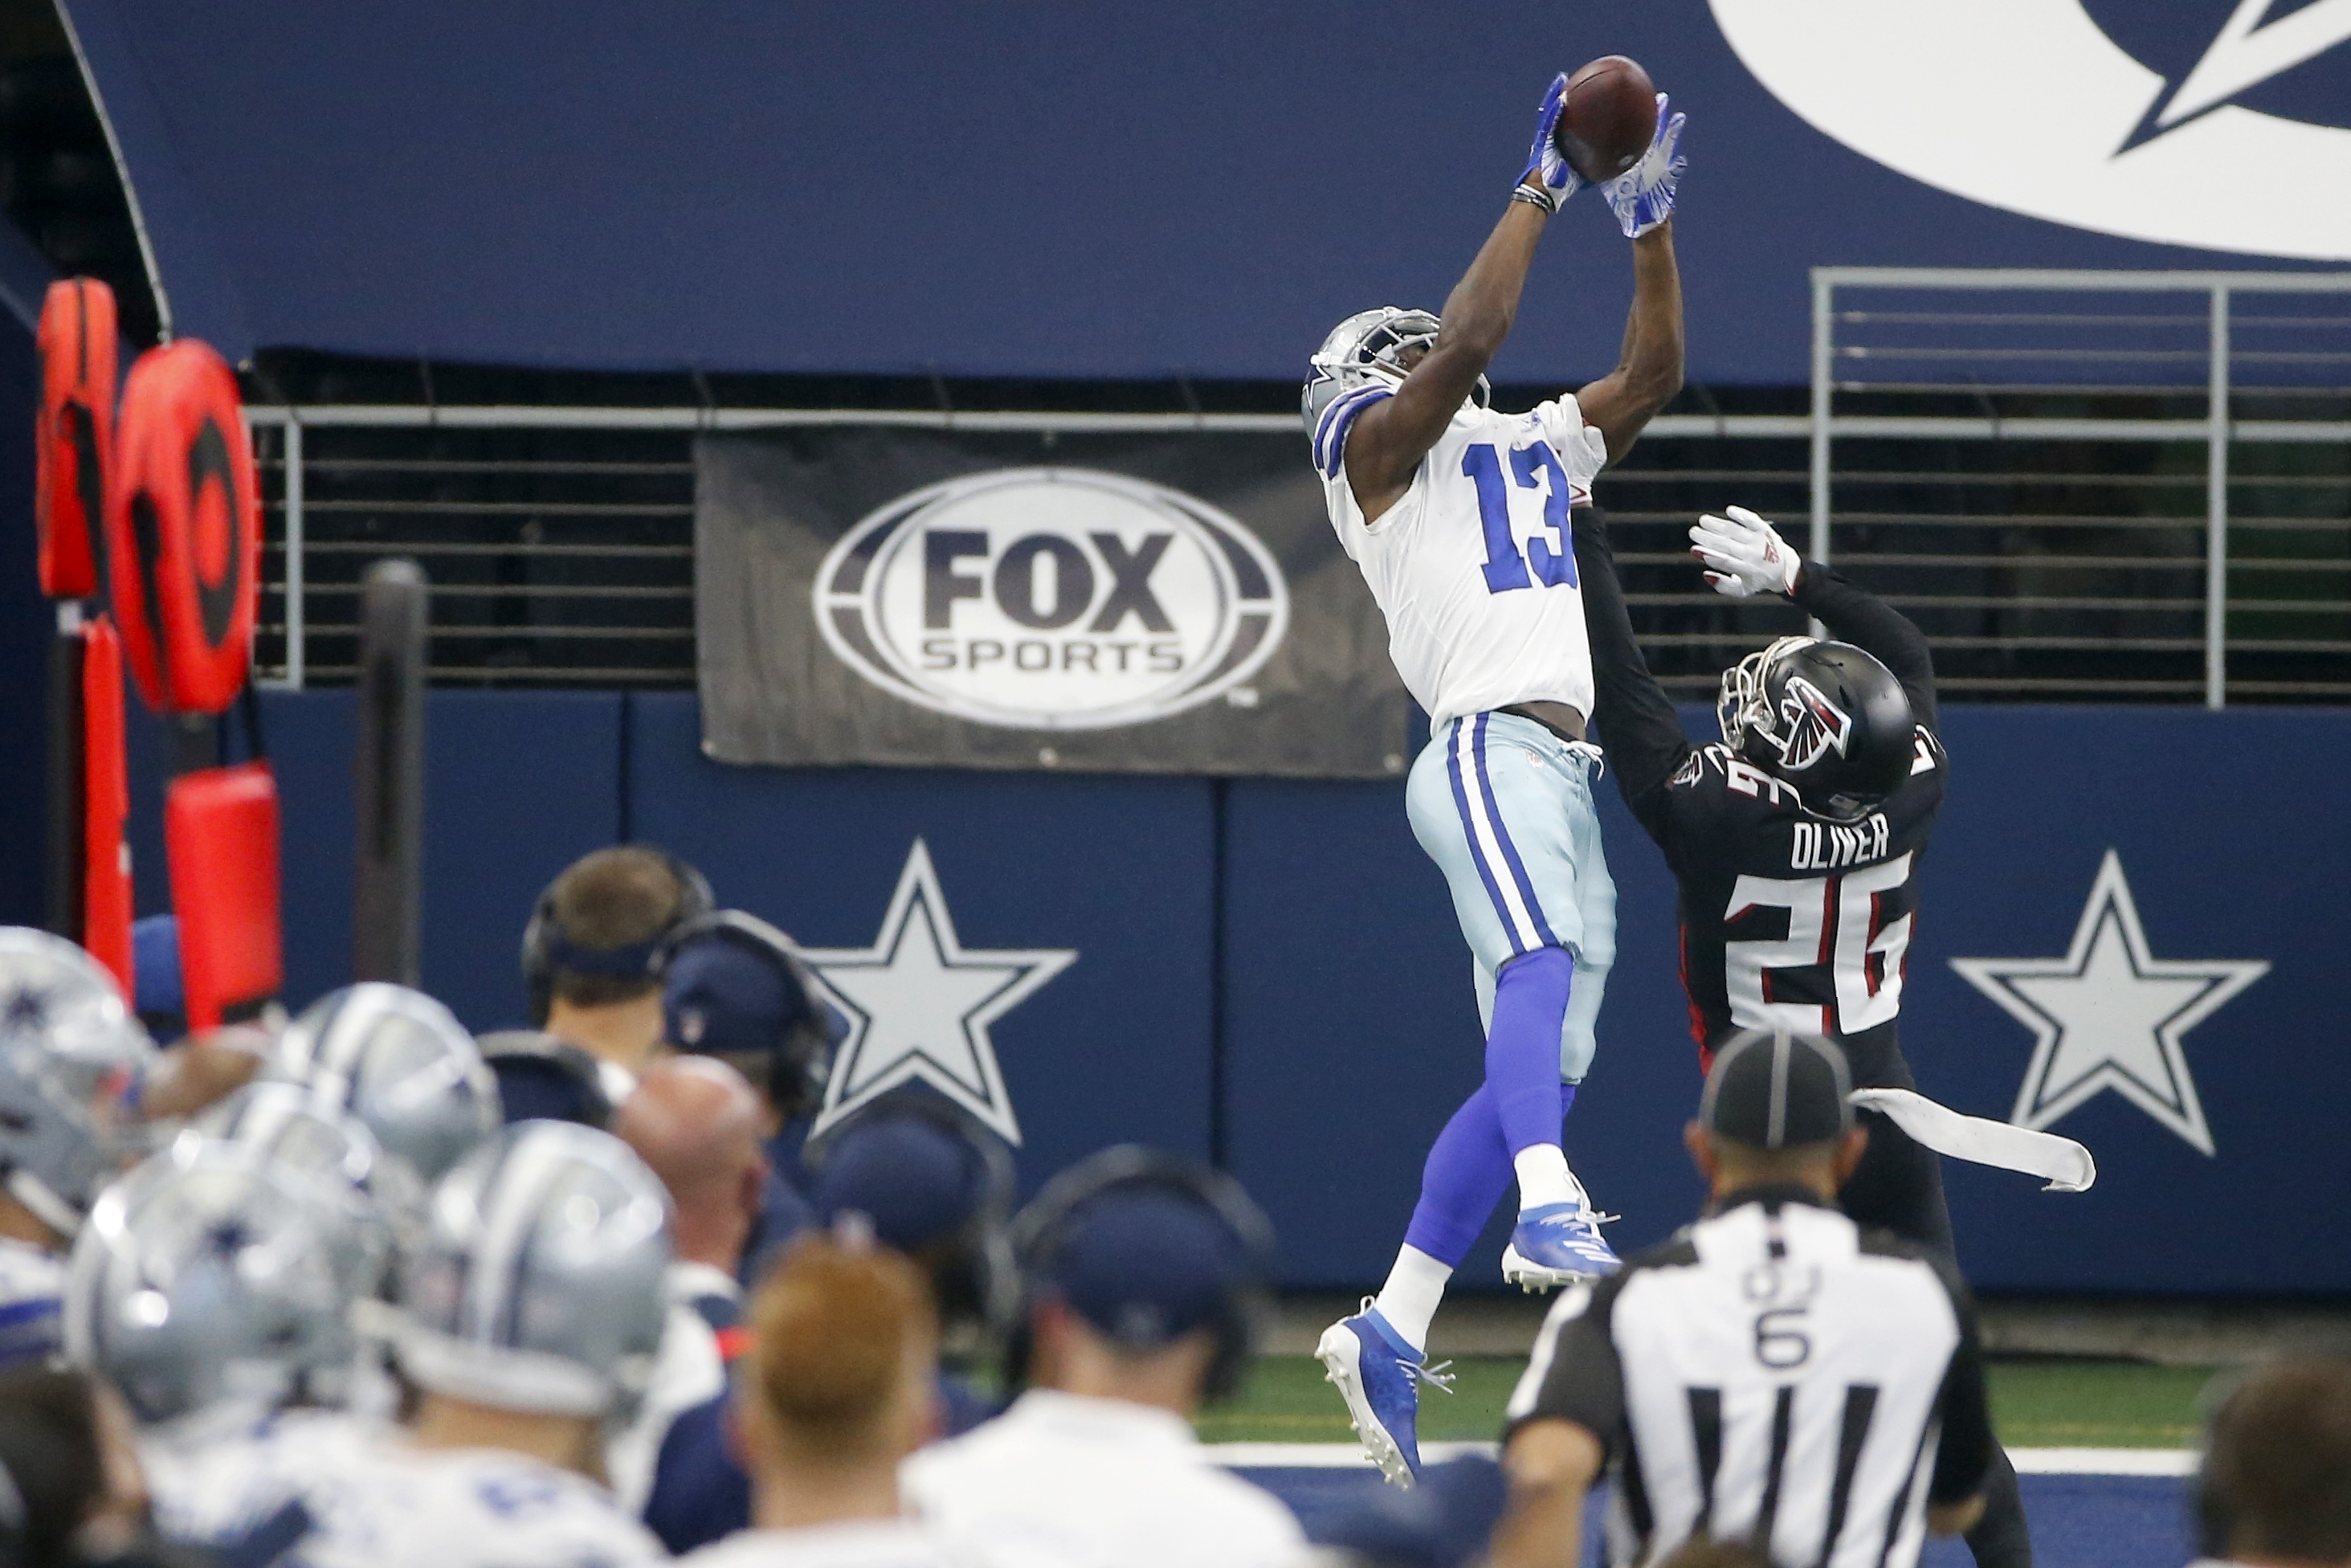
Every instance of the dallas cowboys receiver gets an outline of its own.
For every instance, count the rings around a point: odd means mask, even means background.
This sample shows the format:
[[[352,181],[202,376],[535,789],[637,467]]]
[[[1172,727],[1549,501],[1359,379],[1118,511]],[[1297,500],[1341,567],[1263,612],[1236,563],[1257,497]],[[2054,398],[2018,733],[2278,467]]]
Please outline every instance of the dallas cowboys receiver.
[[[1577,511],[1573,539],[1587,597],[1600,736],[1627,805],[1663,851],[1679,885],[1684,979],[1702,1059],[1736,1030],[1759,1027],[1826,1035],[1845,1050],[1856,1087],[1915,1088],[1896,1035],[1917,894],[1916,872],[1944,797],[1948,763],[1939,740],[1932,661],[1924,635],[1903,615],[1817,562],[1802,559],[1754,513],[1735,507],[1689,530],[1708,581],[1728,598],[1783,594],[1849,643],[1784,637],[1724,673],[1719,706],[1722,743],[1694,746],[1636,644],[1600,512]],[[1864,1109],[1867,1150],[1838,1197],[1850,1218],[1954,1257],[1937,1159],[1884,1115]],[[2012,1467],[1996,1449],[1983,1516],[1968,1539],[1983,1568],[2027,1568],[2032,1555]]]
[[[1658,132],[1642,162],[1602,188],[1635,252],[1635,297],[1618,367],[1607,377],[1515,416],[1487,408],[1485,371],[1508,333],[1545,222],[1583,182],[1553,143],[1568,78],[1561,75],[1544,95],[1530,157],[1505,213],[1438,317],[1385,307],[1348,318],[1315,353],[1301,403],[1332,523],[1386,615],[1395,666],[1432,722],[1432,738],[1408,780],[1407,809],[1417,839],[1448,878],[1488,1028],[1485,1083],[1453,1116],[1430,1153],[1406,1240],[1378,1298],[1327,1331],[1318,1350],[1369,1452],[1391,1479],[1408,1486],[1417,1468],[1416,1379],[1438,1381],[1424,1365],[1427,1329],[1449,1277],[1516,1175],[1521,1205],[1503,1273],[1533,1289],[1618,1267],[1562,1150],[1562,1116],[1593,1054],[1593,1029],[1614,946],[1614,902],[1590,792],[1600,753],[1583,737],[1593,692],[1568,517],[1601,468],[1625,451],[1681,382],[1683,327],[1671,230],[1683,122],[1658,96]]]

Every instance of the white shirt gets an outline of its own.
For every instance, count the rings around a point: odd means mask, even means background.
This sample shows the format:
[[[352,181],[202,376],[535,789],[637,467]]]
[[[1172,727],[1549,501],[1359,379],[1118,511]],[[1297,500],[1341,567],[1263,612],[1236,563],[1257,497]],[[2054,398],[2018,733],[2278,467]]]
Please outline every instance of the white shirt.
[[[909,1519],[852,1521],[791,1530],[747,1530],[688,1554],[680,1561],[698,1568],[956,1568],[977,1560],[951,1552],[927,1526]]]
[[[1242,1568],[1289,1561],[1305,1545],[1298,1522],[1274,1496],[1223,1470],[1206,1455],[1187,1422],[1171,1412],[1130,1403],[1035,1389],[1021,1396],[1005,1414],[967,1435],[924,1449],[901,1465],[901,1489],[910,1511],[998,1568]]]
[[[1387,394],[1369,387],[1335,399],[1317,426],[1314,447],[1331,521],[1346,553],[1356,561],[1388,623],[1392,661],[1409,692],[1437,724],[1518,703],[1551,699],[1591,715],[1594,684],[1568,517],[1571,507],[1589,505],[1591,482],[1607,460],[1601,432],[1584,423],[1575,398],[1566,394],[1513,416],[1465,404],[1421,463],[1405,497],[1367,526],[1345,474],[1343,450],[1353,418]]]
[[[279,1561],[280,1568],[633,1568],[667,1560],[661,1545],[603,1490],[580,1476],[511,1451],[486,1449],[422,1449],[395,1432],[350,1452],[323,1455],[301,1469],[301,1499],[315,1522],[312,1532]]]
[[[634,1419],[609,1441],[605,1464],[621,1504],[632,1516],[641,1514],[651,1491],[661,1445],[675,1417],[719,1395],[726,1388],[726,1368],[716,1333],[691,1303],[723,1285],[731,1291],[740,1291],[734,1281],[711,1265],[674,1261],[665,1273],[666,1314],[663,1337],[644,1397]]]
[[[26,1242],[0,1237],[0,1367],[38,1365],[59,1350],[60,1310],[66,1270],[64,1258]]]

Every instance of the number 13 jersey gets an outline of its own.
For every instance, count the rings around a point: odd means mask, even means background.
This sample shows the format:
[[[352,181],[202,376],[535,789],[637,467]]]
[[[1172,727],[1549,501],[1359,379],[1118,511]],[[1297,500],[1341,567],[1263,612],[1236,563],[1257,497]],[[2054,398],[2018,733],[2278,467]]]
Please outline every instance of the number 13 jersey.
[[[1601,432],[1584,423],[1576,401],[1566,394],[1515,416],[1465,404],[1422,461],[1405,497],[1367,526],[1344,470],[1345,442],[1357,416],[1394,393],[1383,383],[1355,389],[1333,400],[1316,424],[1312,446],[1330,517],[1345,552],[1356,562],[1388,622],[1391,660],[1410,694],[1439,726],[1455,718],[1528,701],[1557,700],[1589,716],[1594,701],[1592,664],[1571,537],[1570,509],[1590,505],[1590,485],[1608,457]]]

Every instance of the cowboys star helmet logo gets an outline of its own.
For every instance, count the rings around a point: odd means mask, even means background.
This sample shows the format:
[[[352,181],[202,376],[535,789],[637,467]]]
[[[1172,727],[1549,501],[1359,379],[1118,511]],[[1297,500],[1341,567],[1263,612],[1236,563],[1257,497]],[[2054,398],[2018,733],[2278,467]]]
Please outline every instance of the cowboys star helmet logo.
[[[1799,674],[1787,679],[1780,705],[1781,734],[1774,735],[1784,768],[1792,772],[1809,769],[1831,751],[1844,757],[1854,727],[1852,718],[1813,685]]]

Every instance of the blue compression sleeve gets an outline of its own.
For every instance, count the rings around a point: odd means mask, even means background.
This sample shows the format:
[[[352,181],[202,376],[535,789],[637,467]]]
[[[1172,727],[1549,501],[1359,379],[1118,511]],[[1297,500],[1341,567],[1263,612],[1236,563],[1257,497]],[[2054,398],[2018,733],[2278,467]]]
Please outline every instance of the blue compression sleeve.
[[[1559,1144],[1561,1135],[1559,1087],[1561,1037],[1573,975],[1573,959],[1563,948],[1544,947],[1512,959],[1499,972],[1486,1051],[1486,1076],[1504,1143],[1510,1155],[1539,1144]]]

